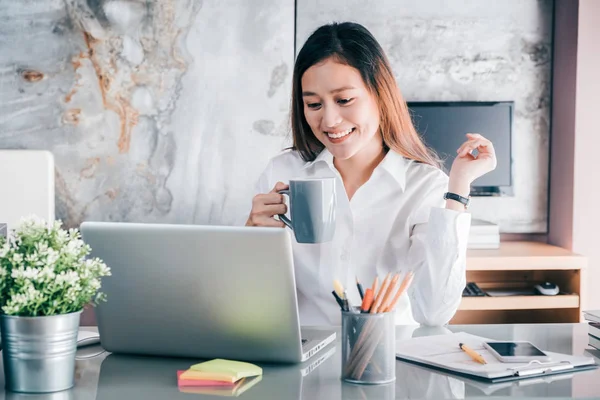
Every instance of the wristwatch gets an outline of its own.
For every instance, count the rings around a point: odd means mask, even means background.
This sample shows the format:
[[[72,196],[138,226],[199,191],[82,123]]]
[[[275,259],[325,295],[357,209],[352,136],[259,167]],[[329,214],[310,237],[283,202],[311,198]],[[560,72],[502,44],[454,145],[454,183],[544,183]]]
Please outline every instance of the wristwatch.
[[[464,205],[465,209],[468,209],[470,202],[471,197],[464,197],[455,193],[447,192],[445,192],[443,197],[447,200],[448,199],[457,201]]]

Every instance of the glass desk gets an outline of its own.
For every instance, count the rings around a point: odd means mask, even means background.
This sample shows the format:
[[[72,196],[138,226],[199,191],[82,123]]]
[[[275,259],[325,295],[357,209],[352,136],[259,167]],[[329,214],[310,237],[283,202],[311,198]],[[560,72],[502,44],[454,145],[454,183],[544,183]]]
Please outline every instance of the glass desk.
[[[416,399],[424,398],[447,399],[505,397],[524,398],[600,398],[600,369],[558,375],[544,379],[533,379],[507,383],[489,384],[466,380],[439,372],[398,361],[396,367],[397,380],[390,385],[376,386],[353,385],[340,381],[341,350],[339,340],[307,362],[297,365],[276,365],[260,364],[263,368],[262,380],[239,396],[244,399]],[[0,399],[49,399],[53,400],[90,399],[104,400],[123,399],[199,399],[224,398],[211,395],[183,393],[177,389],[176,372],[202,360],[195,359],[179,359],[131,356],[104,353],[91,358],[78,360],[76,370],[76,385],[72,390],[46,395],[26,395],[0,391]],[[521,324],[517,325],[453,325],[446,327],[431,328],[414,326],[397,326],[397,340],[426,335],[462,331],[499,340],[528,340],[545,350],[570,354],[594,356],[600,361],[600,354],[588,347],[587,324]],[[84,357],[101,351],[98,345],[78,350],[78,356]],[[2,370],[0,377],[2,389],[4,385]]]

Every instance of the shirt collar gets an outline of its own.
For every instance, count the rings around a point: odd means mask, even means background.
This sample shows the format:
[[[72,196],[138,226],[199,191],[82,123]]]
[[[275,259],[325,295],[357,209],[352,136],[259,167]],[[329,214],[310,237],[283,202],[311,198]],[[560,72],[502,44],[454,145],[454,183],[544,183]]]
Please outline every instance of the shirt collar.
[[[405,190],[406,180],[406,173],[410,160],[406,159],[401,155],[390,149],[382,161],[379,166],[391,175],[398,183],[403,191]]]
[[[382,168],[394,178],[398,183],[403,191],[405,190],[406,178],[406,172],[409,161],[401,155],[390,149],[378,167]],[[319,163],[326,163],[330,168],[334,168],[333,161],[333,155],[329,152],[327,148],[324,148],[313,161],[305,163],[301,169],[307,169],[312,166]]]
[[[316,164],[321,163],[325,163],[331,167],[333,167],[333,155],[329,152],[327,148],[323,148],[323,149],[317,156],[314,160],[306,163],[304,165],[301,169],[306,169]]]

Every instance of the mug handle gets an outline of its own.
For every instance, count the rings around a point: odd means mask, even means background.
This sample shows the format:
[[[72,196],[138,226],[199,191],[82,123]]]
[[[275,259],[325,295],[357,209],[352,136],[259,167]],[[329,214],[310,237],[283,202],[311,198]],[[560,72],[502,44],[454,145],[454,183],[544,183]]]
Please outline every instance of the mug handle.
[[[279,217],[282,222],[289,228],[293,231],[292,222],[288,217],[283,214],[278,214]],[[278,191],[279,194],[288,195],[289,197],[289,189],[286,189]]]

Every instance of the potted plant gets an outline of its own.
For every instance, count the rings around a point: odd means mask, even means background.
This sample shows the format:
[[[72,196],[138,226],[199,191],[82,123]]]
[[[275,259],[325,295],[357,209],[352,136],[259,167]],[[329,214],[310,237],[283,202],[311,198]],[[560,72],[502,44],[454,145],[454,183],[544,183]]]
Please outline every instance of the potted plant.
[[[20,224],[5,238],[0,236],[0,325],[6,390],[17,392],[44,393],[70,389],[74,384],[75,356],[80,315],[84,307],[89,304],[95,305],[106,297],[99,290],[101,286],[101,278],[110,275],[110,270],[99,258],[88,258],[91,248],[83,242],[77,229],[62,230],[60,221],[47,222],[32,215],[21,220]]]

